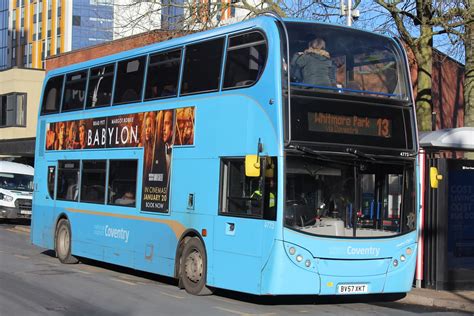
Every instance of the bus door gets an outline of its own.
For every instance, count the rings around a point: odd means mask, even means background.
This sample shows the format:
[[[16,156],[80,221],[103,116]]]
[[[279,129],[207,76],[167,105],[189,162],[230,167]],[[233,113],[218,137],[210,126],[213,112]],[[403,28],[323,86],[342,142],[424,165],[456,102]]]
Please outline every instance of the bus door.
[[[276,158],[261,158],[262,172],[257,176],[247,176],[245,170],[245,162],[244,158],[221,159],[221,172],[219,216],[216,217],[214,228],[215,232],[213,270],[214,277],[213,282],[216,286],[233,289],[239,291],[259,292],[259,286],[263,267],[270,253],[274,239],[276,212]],[[269,171],[272,167],[275,171]]]
[[[41,178],[36,177],[34,203],[35,207],[32,215],[34,219],[32,222],[32,238],[35,240],[41,240],[41,244],[51,249],[54,248],[54,220],[56,203],[55,199],[56,191],[57,165],[57,161],[52,161],[48,160],[46,163],[46,173],[36,172]],[[35,228],[35,226],[44,228],[40,230]],[[46,179],[42,178],[45,173]]]

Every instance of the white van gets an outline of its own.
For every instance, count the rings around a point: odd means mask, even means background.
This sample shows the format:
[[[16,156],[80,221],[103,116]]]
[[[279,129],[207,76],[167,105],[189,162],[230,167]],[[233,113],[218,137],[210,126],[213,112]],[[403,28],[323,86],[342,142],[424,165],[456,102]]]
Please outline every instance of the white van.
[[[27,165],[5,161],[0,161],[0,218],[7,218],[11,219],[20,218],[31,218],[32,208],[33,182],[34,168]]]

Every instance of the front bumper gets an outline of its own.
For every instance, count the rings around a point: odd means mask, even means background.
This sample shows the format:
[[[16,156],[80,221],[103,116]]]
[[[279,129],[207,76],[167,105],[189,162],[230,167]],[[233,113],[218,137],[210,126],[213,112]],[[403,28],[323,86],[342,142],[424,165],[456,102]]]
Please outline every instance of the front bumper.
[[[356,285],[365,285],[366,290],[365,294],[400,293],[410,291],[413,280],[416,259],[415,255],[410,256],[404,263],[400,263],[396,268],[393,264],[393,259],[387,259],[384,271],[378,271],[383,269],[382,261],[377,269],[374,260],[340,260],[340,267],[335,266],[336,260],[329,260],[312,258],[310,266],[304,266],[305,259],[299,263],[289,256],[281,241],[276,241],[275,249],[262,274],[262,281],[261,294],[268,295],[337,295],[342,293],[338,291],[339,286]],[[330,269],[322,269],[325,261],[330,264]],[[416,245],[411,245],[412,248],[416,254]],[[301,252],[305,258],[309,258],[305,253]]]
[[[0,218],[11,219],[23,218],[27,218],[27,219],[31,218],[31,209],[21,209],[18,207],[10,207],[0,206]]]

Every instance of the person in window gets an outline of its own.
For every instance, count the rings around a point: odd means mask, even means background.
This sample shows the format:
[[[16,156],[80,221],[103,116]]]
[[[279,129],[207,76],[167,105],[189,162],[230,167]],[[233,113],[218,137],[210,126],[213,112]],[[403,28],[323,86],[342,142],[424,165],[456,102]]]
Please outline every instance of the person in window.
[[[275,196],[275,191],[274,180],[275,179],[271,178],[267,180],[267,187],[268,193],[267,191],[268,197],[268,208],[274,208],[276,203]],[[258,188],[252,193],[251,197],[253,200],[260,201],[264,198],[265,201],[267,199],[263,197],[263,193],[260,188]]]
[[[163,89],[161,95],[160,95],[161,97],[172,96],[176,95],[176,90],[174,85],[172,84],[167,84],[163,86]]]
[[[134,89],[130,88],[129,88],[122,94],[122,98],[121,98],[120,102],[130,102],[137,101],[139,98],[138,94]]]
[[[272,178],[271,177],[268,181],[269,200],[269,204],[268,202],[269,208],[274,208],[275,206],[276,201],[275,198],[275,188],[274,179]]]
[[[125,192],[123,196],[115,200],[115,204],[122,205],[133,205],[135,204],[135,200],[134,193],[130,191],[126,192]]]
[[[335,69],[329,53],[326,49],[325,41],[320,38],[315,38],[314,40],[310,41],[307,49],[302,53],[298,53],[298,57],[294,58],[294,63],[297,68],[294,75],[298,74],[301,78],[303,83],[316,86],[326,86],[331,87],[336,86]]]

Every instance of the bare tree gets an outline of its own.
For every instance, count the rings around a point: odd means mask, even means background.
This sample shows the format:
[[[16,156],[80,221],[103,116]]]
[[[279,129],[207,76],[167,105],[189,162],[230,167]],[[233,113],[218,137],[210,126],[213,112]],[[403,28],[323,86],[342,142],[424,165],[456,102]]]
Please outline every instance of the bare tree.
[[[466,72],[464,87],[465,115],[465,126],[474,126],[474,75],[472,55],[472,34],[473,6],[474,0],[411,0],[407,1],[399,0],[373,0],[380,6],[392,17],[382,24],[382,28],[389,29],[394,26],[403,40],[413,52],[418,66],[418,75],[416,105],[419,126],[419,130],[430,130],[431,122],[432,96],[431,85],[432,81],[433,47],[433,41],[436,36],[444,35],[453,50],[463,44],[465,48]]]
[[[466,65],[464,79],[464,125],[474,127],[474,53],[474,0],[463,0],[463,6],[458,6],[459,10],[453,9],[453,22],[455,23],[457,19],[463,19],[462,23],[461,32],[457,33],[457,27],[452,29],[454,34],[459,36],[462,40],[464,44],[464,48]]]
[[[281,15],[286,15],[282,8],[282,1],[261,1],[249,0],[238,1],[226,0],[222,1],[202,0],[150,0],[146,1],[132,0],[114,0],[115,18],[116,22],[115,29],[116,36],[125,36],[147,31],[159,29],[167,29],[183,31],[199,31],[213,28],[228,23],[252,17],[265,12],[270,11],[276,12]]]
[[[431,21],[433,9],[431,0],[414,0],[410,1],[396,0],[375,0],[376,3],[384,8],[389,14],[392,19],[385,23],[394,23],[399,33],[402,40],[407,44],[414,54],[418,67],[418,76],[416,102],[416,108],[418,124],[418,128],[423,131],[431,130],[432,94],[432,75],[433,53],[432,49],[433,43],[434,30]],[[418,36],[412,35],[418,33]]]

